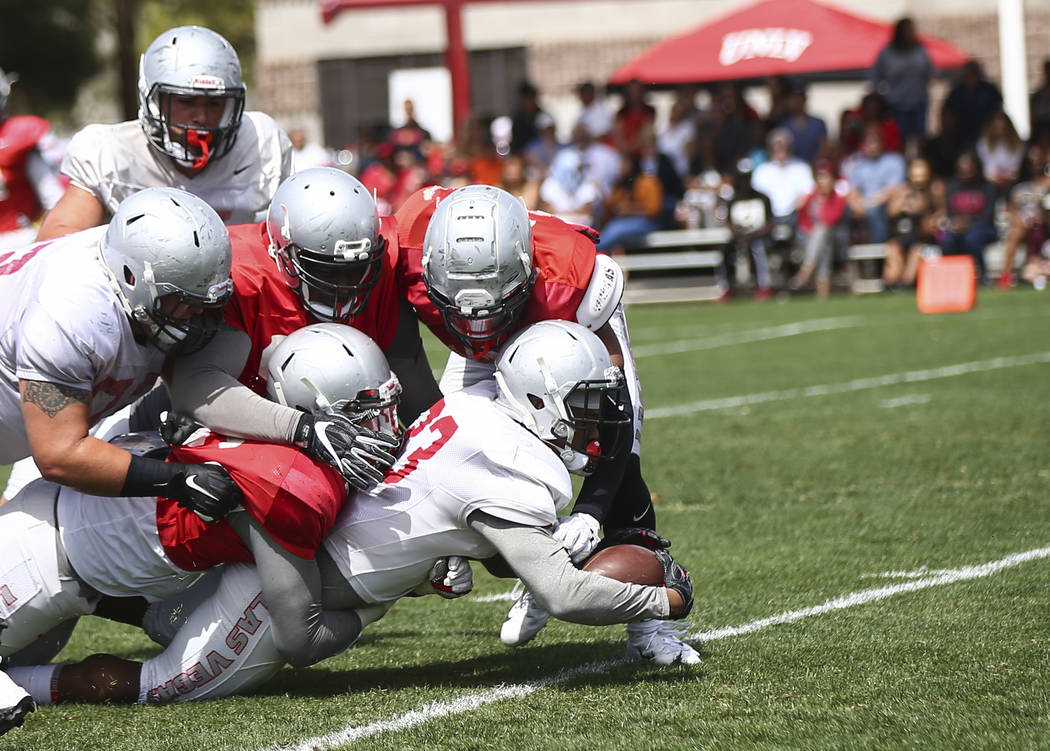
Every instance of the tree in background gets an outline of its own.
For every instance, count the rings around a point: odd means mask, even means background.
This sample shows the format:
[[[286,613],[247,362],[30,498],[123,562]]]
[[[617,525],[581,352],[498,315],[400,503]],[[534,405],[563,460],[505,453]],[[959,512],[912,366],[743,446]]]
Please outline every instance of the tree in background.
[[[42,2],[27,0],[0,0],[0,64],[0,69],[18,74],[18,83],[13,89],[9,106],[12,111],[46,114],[56,111],[68,111],[81,85],[100,69],[101,58],[96,43],[101,21],[96,0],[49,0]]]
[[[11,110],[67,117],[82,85],[97,73],[106,69],[114,72],[119,83],[118,94],[124,119],[136,119],[138,108],[137,90],[139,57],[149,43],[165,29],[185,25],[201,25],[212,29],[226,37],[238,52],[246,81],[250,81],[254,46],[254,0],[56,0],[0,0],[0,69],[18,74],[19,82],[12,93]]]

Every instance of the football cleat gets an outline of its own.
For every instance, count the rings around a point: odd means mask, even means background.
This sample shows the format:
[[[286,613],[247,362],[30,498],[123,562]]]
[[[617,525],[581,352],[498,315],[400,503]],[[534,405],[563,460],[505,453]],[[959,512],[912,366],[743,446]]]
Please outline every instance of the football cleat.
[[[27,692],[9,678],[6,673],[0,672],[0,736],[8,731],[23,724],[26,716],[36,708],[35,702]]]
[[[546,624],[550,616],[536,601],[519,580],[515,585],[513,593],[520,593],[507,615],[506,619],[501,628],[500,635],[501,641],[508,646],[521,646],[533,639]]]
[[[663,666],[679,663],[686,665],[701,663],[701,655],[681,638],[689,624],[683,621],[645,620],[627,624],[628,640],[625,658],[630,661],[647,660]]]

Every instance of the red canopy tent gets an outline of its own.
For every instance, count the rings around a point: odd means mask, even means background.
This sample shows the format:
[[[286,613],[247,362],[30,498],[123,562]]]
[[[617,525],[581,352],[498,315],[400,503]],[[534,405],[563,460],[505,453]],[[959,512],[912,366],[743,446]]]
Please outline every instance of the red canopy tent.
[[[855,77],[869,68],[892,35],[892,26],[809,0],[767,0],[743,8],[685,33],[667,39],[646,50],[614,72],[609,81],[614,86],[636,79],[651,85],[667,85],[735,80],[761,79],[773,75],[785,75],[827,79]],[[919,34],[935,69],[959,68],[970,56],[945,40]]]

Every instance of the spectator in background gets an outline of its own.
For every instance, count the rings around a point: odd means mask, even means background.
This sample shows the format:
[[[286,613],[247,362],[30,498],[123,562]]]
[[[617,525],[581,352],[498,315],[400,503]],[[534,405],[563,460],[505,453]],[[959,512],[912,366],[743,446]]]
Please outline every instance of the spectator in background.
[[[577,95],[583,109],[574,125],[583,124],[594,139],[601,139],[611,133],[613,125],[613,116],[605,106],[603,99],[597,96],[597,91],[594,83],[590,81],[584,81],[577,88]]]
[[[1032,94],[1030,98],[1030,115],[1033,133],[1050,129],[1050,58],[1043,61],[1043,80],[1041,84]]]
[[[725,204],[726,221],[732,236],[724,251],[722,264],[716,269],[716,278],[721,291],[720,301],[729,300],[733,295],[733,285],[729,279],[735,277],[736,259],[738,253],[749,253],[753,264],[756,283],[755,297],[759,300],[766,300],[772,297],[771,280],[768,265],[768,250],[770,246],[774,220],[770,199],[766,194],[755,189],[750,160],[742,159],[735,165],[731,175],[731,192]]]
[[[655,175],[661,184],[663,199],[663,208],[660,219],[661,223],[669,226],[673,224],[674,209],[678,202],[683,197],[685,190],[683,180],[675,168],[673,163],[669,157],[658,149],[655,134],[651,130],[643,140],[642,149],[640,156],[641,170],[647,174]]]
[[[806,108],[807,99],[804,84],[796,83],[792,88],[787,100],[787,116],[779,125],[792,134],[795,155],[804,161],[812,163],[820,152],[827,138],[827,129],[823,120],[807,113]]]
[[[680,178],[684,179],[689,174],[690,144],[695,140],[697,132],[696,123],[697,111],[695,103],[695,89],[691,87],[679,91],[671,108],[668,125],[657,135],[658,150],[669,158]]]
[[[755,168],[752,176],[751,183],[754,189],[766,195],[770,200],[774,223],[795,226],[796,212],[813,189],[815,184],[810,166],[793,155],[791,135],[787,130],[777,129],[770,133],[768,140],[769,160]]]
[[[519,87],[518,107],[512,118],[512,124],[509,148],[511,153],[520,154],[524,151],[525,147],[539,135],[539,125],[536,119],[542,114],[547,114],[539,107],[538,98],[538,90],[530,81],[523,81]]]
[[[589,172],[585,171],[580,151],[573,147],[567,147],[557,154],[546,177],[540,186],[538,207],[567,221],[592,226],[596,224],[596,216],[603,193],[598,183]],[[576,127],[586,129],[582,124]]]
[[[924,158],[915,158],[908,163],[906,182],[892,189],[887,200],[887,212],[889,223],[889,235],[883,272],[883,281],[888,288],[914,285],[920,260],[921,245],[934,243],[942,215],[932,190],[932,177],[929,163]]]
[[[613,145],[624,155],[640,156],[646,135],[653,130],[656,112],[654,108],[645,101],[645,89],[637,79],[632,79],[626,86],[624,92],[624,103],[615,116],[612,132]]]
[[[788,284],[793,289],[799,289],[808,283],[815,274],[815,289],[818,299],[825,299],[829,296],[831,281],[831,269],[838,227],[844,216],[847,208],[846,199],[836,191],[837,175],[831,162],[823,160],[814,165],[816,186],[806,199],[799,211],[798,227],[805,253],[802,266]]]
[[[623,160],[620,177],[604,204],[603,215],[605,219],[597,248],[601,252],[610,253],[622,250],[625,244],[650,232],[660,229],[663,210],[663,189],[657,176],[643,170],[641,157],[633,156]]]
[[[989,119],[976,145],[976,150],[983,163],[985,178],[995,184],[1002,194],[1017,180],[1024,155],[1024,147],[1009,117],[1000,109]]]
[[[503,160],[502,171],[501,187],[515,197],[521,199],[529,210],[534,210],[538,208],[539,200],[539,183],[528,176],[524,161],[521,156],[510,154]]]
[[[996,186],[985,180],[981,160],[974,150],[966,150],[957,159],[955,177],[949,181],[946,187],[947,230],[943,236],[941,244],[945,254],[968,254],[973,257],[977,272],[977,279],[983,283],[985,274],[984,251],[987,245],[996,239],[997,233],[994,224],[994,210],[996,198]]]
[[[1002,105],[1002,98],[1000,90],[996,85],[985,79],[982,65],[977,60],[970,60],[964,65],[959,82],[952,88],[943,107],[953,112],[961,141],[967,149],[976,143],[985,124]]]
[[[1014,284],[1013,268],[1017,250],[1022,243],[1026,244],[1028,259],[1037,258],[1041,249],[1050,239],[1050,234],[1046,222],[1046,212],[1050,207],[1050,160],[1045,149],[1037,144],[1028,147],[1026,171],[1028,179],[1017,184],[1011,192],[1008,204],[1009,226],[1004,242],[1003,269],[997,283],[999,289],[1007,289]]]
[[[723,174],[730,173],[737,162],[748,155],[755,144],[752,139],[757,132],[758,115],[746,103],[738,86],[731,83],[725,83],[720,86],[714,97],[711,113],[711,123],[714,129],[715,139],[716,167]]]
[[[463,130],[462,143],[460,150],[462,157],[466,159],[468,183],[475,184],[499,185],[502,179],[502,156],[497,141],[510,145],[510,129],[507,122],[508,118],[495,118],[487,128],[476,118],[472,118]]]
[[[843,153],[848,156],[856,153],[860,148],[866,130],[870,127],[876,127],[882,136],[883,148],[888,151],[902,152],[901,132],[895,119],[890,116],[888,106],[881,95],[873,91],[864,96],[856,109],[844,111],[840,119],[840,139]]]
[[[789,114],[788,107],[788,99],[792,89],[792,83],[790,77],[783,75],[777,75],[768,77],[766,84],[768,91],[770,106],[766,117],[763,121],[764,130],[770,131],[780,125]]]
[[[555,156],[563,147],[557,140],[554,118],[544,112],[537,116],[537,123],[539,130],[539,135],[526,146],[524,153],[524,164],[530,180],[541,181],[546,174]]]
[[[868,242],[877,243],[885,242],[888,236],[886,205],[891,189],[905,180],[905,162],[900,154],[884,151],[880,129],[873,127],[868,127],[858,155],[846,164],[845,176],[851,187],[849,205],[856,219],[864,218]]]
[[[911,18],[904,17],[897,21],[891,42],[881,50],[870,73],[870,82],[873,90],[884,97],[900,130],[900,135],[905,144],[912,142],[917,145],[925,137],[928,102],[928,90],[933,71],[932,63],[923,45],[919,42],[915,24]]]
[[[415,118],[414,101],[406,98],[403,102],[403,108],[405,123],[390,132],[388,140],[396,147],[413,149],[417,158],[421,160],[425,158],[428,146],[432,140],[430,132],[421,126]]]
[[[397,184],[397,169],[394,159],[394,148],[389,142],[384,142],[375,147],[374,154],[374,159],[360,174],[360,181],[370,193],[374,194],[379,215],[386,216],[393,214],[393,207],[394,194]]]
[[[956,160],[965,147],[958,130],[956,116],[953,110],[942,107],[939,132],[927,141],[923,153],[930,165],[933,177],[944,181],[954,175]]]
[[[614,185],[620,176],[622,157],[617,150],[603,142],[593,138],[584,124],[580,123],[573,130],[571,147],[578,152],[586,178],[593,181],[598,187],[602,198],[610,194]]]
[[[316,143],[308,141],[305,130],[301,128],[291,130],[288,134],[292,148],[292,170],[296,172],[315,167],[333,167],[334,163],[328,150]]]

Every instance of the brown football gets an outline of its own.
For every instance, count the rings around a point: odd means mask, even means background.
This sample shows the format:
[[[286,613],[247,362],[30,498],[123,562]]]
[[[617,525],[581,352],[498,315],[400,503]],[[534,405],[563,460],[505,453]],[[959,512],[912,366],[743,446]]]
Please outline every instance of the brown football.
[[[586,560],[581,569],[623,582],[652,586],[664,586],[663,567],[654,551],[642,546],[630,544],[622,544],[608,547],[596,553]]]

